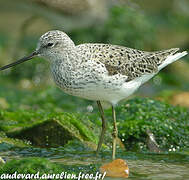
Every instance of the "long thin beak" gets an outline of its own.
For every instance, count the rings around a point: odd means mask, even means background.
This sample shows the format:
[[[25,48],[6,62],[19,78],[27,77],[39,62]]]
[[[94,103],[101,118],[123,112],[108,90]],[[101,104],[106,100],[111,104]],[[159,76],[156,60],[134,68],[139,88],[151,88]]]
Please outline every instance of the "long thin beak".
[[[3,70],[7,69],[14,66],[29,60],[33,58],[34,57],[39,54],[37,51],[35,51],[28,56],[24,57],[21,59],[12,63],[7,65],[0,68],[0,71]]]

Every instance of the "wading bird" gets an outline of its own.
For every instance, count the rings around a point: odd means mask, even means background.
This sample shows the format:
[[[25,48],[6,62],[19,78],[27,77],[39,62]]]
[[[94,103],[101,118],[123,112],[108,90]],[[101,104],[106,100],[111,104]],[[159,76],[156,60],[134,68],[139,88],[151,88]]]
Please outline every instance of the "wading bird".
[[[25,57],[15,62],[0,68],[0,71],[16,65],[33,58],[39,56],[46,58],[50,63],[52,75],[56,84],[65,92],[71,95],[81,97],[87,99],[96,101],[102,118],[102,128],[97,149],[97,153],[99,152],[103,141],[106,128],[106,123],[102,106],[101,101],[109,102],[112,106],[113,128],[112,159],[115,159],[116,145],[116,140],[118,133],[116,122],[116,118],[115,107],[119,101],[126,98],[131,95],[144,83],[150,79],[159,72],[162,68],[188,54],[186,51],[182,52],[176,52],[180,49],[176,48],[161,51],[149,52],[138,50],[116,45],[95,43],[89,43],[78,45],[76,46],[66,33],[56,30],[50,31],[41,36],[38,42],[36,50],[28,56]]]

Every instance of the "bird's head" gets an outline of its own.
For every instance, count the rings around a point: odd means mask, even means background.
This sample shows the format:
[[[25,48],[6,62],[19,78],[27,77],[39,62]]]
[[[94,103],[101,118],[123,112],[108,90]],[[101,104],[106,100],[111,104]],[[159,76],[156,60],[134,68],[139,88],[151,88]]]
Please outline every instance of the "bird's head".
[[[54,31],[50,31],[42,35],[39,40],[37,46],[36,51],[40,57],[41,56],[45,57],[48,59],[52,59],[53,57],[58,58],[56,57],[62,54],[66,51],[70,49],[74,48],[74,45],[75,46],[73,42],[66,33],[65,33],[61,31],[56,30]]]
[[[56,58],[58,58],[65,52],[75,47],[74,43],[73,42],[66,33],[56,30],[51,31],[47,32],[41,36],[37,44],[36,50],[32,52],[29,56],[24,57],[17,61],[7,65],[0,68],[0,70],[3,70],[11,67],[29,60],[37,56],[45,57],[46,58],[51,61]]]

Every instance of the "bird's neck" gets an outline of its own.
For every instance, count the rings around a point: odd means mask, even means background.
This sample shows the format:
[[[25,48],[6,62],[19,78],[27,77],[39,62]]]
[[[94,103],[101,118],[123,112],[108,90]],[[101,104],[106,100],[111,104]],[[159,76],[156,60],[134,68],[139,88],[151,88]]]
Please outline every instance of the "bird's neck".
[[[55,66],[57,66],[57,64],[61,64],[61,66],[65,67],[63,68],[73,69],[77,68],[81,63],[82,59],[82,57],[76,49],[67,49],[63,51],[64,52],[56,56],[56,57],[52,62],[51,60],[52,64],[50,65]]]

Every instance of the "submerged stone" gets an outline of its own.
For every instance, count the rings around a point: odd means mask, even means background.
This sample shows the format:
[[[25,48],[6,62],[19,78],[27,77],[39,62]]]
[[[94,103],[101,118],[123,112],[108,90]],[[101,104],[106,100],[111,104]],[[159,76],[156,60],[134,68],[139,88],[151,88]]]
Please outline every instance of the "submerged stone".
[[[125,160],[121,159],[116,159],[111,162],[103,165],[100,168],[101,173],[106,173],[106,176],[117,178],[128,178],[129,174],[129,169],[127,164]]]

